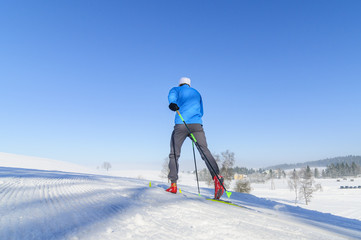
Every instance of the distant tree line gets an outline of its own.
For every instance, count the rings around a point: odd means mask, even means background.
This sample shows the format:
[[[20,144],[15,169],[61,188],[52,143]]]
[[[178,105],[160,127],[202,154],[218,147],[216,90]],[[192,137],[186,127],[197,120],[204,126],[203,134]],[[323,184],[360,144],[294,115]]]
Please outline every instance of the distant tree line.
[[[314,179],[321,178],[334,178],[348,176],[356,176],[361,174],[361,166],[358,164],[359,156],[352,156],[323,160],[323,162],[330,161],[339,161],[346,158],[348,160],[353,159],[358,160],[349,164],[349,161],[332,163],[325,168],[321,173],[317,167],[312,170],[308,164],[298,170],[295,169],[288,174],[280,167],[276,169],[258,169],[234,166],[235,160],[234,153],[228,150],[219,154],[214,154],[214,157],[220,169],[220,173],[224,178],[224,185],[228,188],[236,173],[248,176],[235,181],[234,191],[248,193],[251,191],[251,183],[263,183],[270,181],[272,190],[275,189],[274,179],[288,178],[288,182],[289,188],[295,192],[295,204],[300,200],[304,200],[307,205],[310,202],[313,192],[322,190],[322,185],[315,183]],[[198,171],[198,177],[200,181],[204,181],[209,185],[214,185],[213,180],[207,168]],[[163,164],[162,177],[167,177],[169,171],[167,162],[169,161],[166,158]]]
[[[361,174],[361,169],[360,165],[359,165],[354,162],[353,162],[350,164],[344,162],[342,163],[332,164],[328,166],[327,167],[326,169],[322,171],[322,177],[327,178],[334,178],[343,177],[352,176],[356,177],[357,175]]]
[[[282,164],[268,167],[265,169],[291,169],[304,168],[308,166],[311,167],[326,167],[332,164],[336,164],[338,163],[340,164],[344,162],[344,163],[348,163],[350,166],[352,162],[354,162],[359,165],[361,165],[361,156],[357,156],[349,155],[350,156],[337,157],[333,158],[329,158],[321,160],[305,162],[301,163],[291,164]]]
[[[253,168],[239,167],[237,166],[232,169],[232,170],[234,174],[238,173],[236,174],[250,175],[256,173],[261,173],[265,171],[264,169],[260,168],[257,170]]]

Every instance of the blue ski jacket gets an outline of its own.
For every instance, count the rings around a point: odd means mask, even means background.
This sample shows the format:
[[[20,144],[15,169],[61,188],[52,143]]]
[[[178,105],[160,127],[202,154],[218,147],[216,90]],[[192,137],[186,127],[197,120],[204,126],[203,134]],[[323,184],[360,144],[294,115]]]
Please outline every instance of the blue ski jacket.
[[[187,124],[193,124],[197,123],[202,124],[203,109],[203,105],[201,96],[199,92],[193,88],[186,84],[181,86],[172,88],[169,93],[168,97],[169,103],[174,103],[178,105],[180,114],[181,114]],[[175,120],[175,124],[183,124],[182,120],[176,112]]]

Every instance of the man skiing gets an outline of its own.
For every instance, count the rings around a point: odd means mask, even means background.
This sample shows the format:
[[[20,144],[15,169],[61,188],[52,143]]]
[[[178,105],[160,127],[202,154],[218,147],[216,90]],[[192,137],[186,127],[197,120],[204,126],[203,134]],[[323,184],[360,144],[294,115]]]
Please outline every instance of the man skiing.
[[[198,91],[191,87],[191,82],[189,78],[183,77],[179,81],[179,86],[171,89],[168,96],[169,104],[169,108],[173,111],[179,111],[198,144],[204,154],[201,154],[202,159],[204,160],[215,184],[215,199],[219,199],[225,191],[220,181],[223,183],[224,178],[219,175],[219,168],[214,158],[208,149],[205,135],[202,124],[203,108],[202,98]],[[175,117],[175,125],[171,136],[169,160],[169,169],[170,171],[168,177],[171,181],[171,186],[166,191],[173,193],[177,193],[178,167],[178,158],[179,160],[182,145],[186,137],[190,137],[189,132],[178,113]],[[214,175],[217,174],[218,178]]]

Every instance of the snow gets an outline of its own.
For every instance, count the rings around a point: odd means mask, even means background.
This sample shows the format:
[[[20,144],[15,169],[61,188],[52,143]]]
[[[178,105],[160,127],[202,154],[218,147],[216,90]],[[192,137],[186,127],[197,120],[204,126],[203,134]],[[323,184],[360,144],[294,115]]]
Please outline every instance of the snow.
[[[74,165],[55,161],[47,160],[40,161],[36,158],[0,153],[0,239],[171,239],[325,239],[361,239],[361,219],[344,217],[312,209],[313,204],[320,205],[316,201],[325,201],[323,205],[347,198],[349,194],[353,197],[353,193],[346,190],[335,199],[327,199],[327,186],[320,195],[316,195],[307,209],[302,205],[296,206],[288,201],[287,197],[293,197],[289,190],[285,189],[276,181],[276,191],[268,190],[268,185],[254,187],[254,194],[232,193],[231,201],[244,207],[234,206],[206,200],[206,197],[212,197],[213,189],[201,184],[201,197],[198,194],[194,176],[187,174],[181,174],[180,186],[182,193],[171,194],[164,191],[169,185],[166,181],[161,179],[157,173],[149,171],[139,172],[104,172],[96,174],[91,170],[82,169],[82,173],[74,172]],[[330,194],[339,194],[330,182]],[[359,211],[361,207],[359,203],[354,209]],[[346,205],[339,202],[339,209]],[[123,174],[122,178],[113,175]]]
[[[0,166],[3,166],[17,168],[24,168],[33,169],[46,170],[65,171],[69,172],[88,173],[95,173],[95,172],[85,167],[75,164],[51,159],[20,155],[0,152]]]
[[[252,184],[253,190],[251,193],[259,197],[265,198],[285,204],[288,204],[325,213],[330,213],[339,216],[356,219],[361,221],[361,188],[341,189],[341,186],[350,186],[355,187],[361,186],[361,178],[348,178],[345,180],[339,178],[339,182],[335,179],[316,179],[316,183],[320,183],[322,187],[322,191],[314,192],[309,205],[305,205],[304,201],[300,201],[295,205],[295,195],[294,191],[290,191],[287,184],[287,180],[283,179],[278,179],[274,180],[275,190],[271,190],[270,182],[263,184]]]

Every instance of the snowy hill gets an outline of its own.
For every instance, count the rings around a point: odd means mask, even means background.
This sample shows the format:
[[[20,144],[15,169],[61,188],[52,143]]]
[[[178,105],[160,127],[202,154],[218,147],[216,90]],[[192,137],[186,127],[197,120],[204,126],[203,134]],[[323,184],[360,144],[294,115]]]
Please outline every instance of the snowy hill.
[[[241,207],[205,200],[213,195],[212,188],[201,188],[202,196],[198,196],[197,190],[194,186],[180,185],[182,193],[172,194],[163,191],[169,184],[154,180],[149,188],[149,180],[99,175],[86,173],[72,173],[64,169],[64,163],[62,171],[48,170],[36,170],[35,161],[31,168],[18,166],[6,166],[11,161],[5,161],[3,156],[0,161],[0,239],[171,239],[312,239],[361,239],[361,221],[305,209],[261,198],[248,194],[233,193],[230,200]]]
[[[6,153],[0,152],[0,166],[3,166],[17,168],[22,168],[42,170],[67,171],[65,172],[91,173],[95,173],[95,172],[85,167],[75,164],[56,160],[44,158],[35,157]]]

